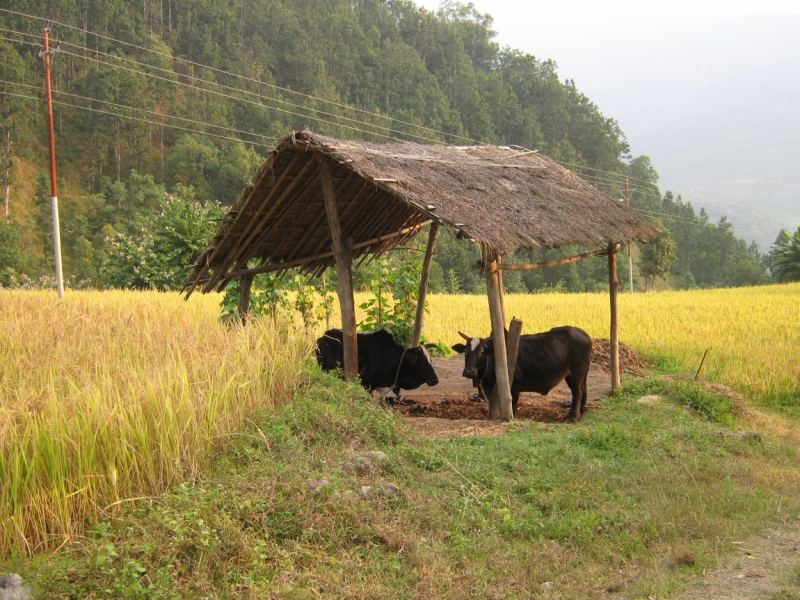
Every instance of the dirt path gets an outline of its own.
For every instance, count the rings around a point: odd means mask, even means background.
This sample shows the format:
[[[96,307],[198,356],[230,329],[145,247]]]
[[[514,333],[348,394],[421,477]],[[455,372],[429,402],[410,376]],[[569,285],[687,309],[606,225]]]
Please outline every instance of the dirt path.
[[[800,565],[800,522],[794,519],[779,528],[770,528],[761,535],[739,542],[733,542],[735,550],[731,556],[724,559],[718,567],[703,576],[699,576],[689,589],[673,597],[679,600],[692,600],[696,599],[711,600],[744,600],[773,598],[782,591],[792,595],[781,595],[776,598],[787,599],[800,598],[800,574],[796,571]]]

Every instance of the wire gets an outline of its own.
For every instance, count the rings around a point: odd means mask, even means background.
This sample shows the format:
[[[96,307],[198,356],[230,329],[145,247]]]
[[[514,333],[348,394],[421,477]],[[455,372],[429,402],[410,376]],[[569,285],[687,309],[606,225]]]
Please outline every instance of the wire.
[[[483,142],[468,137],[442,131],[372,112],[327,100],[315,96],[297,92],[272,84],[212,67],[203,64],[173,56],[97,33],[88,31],[57,21],[0,8],[1,11],[31,19],[50,22],[77,31],[158,55],[173,60],[177,60],[215,72],[235,77],[261,85],[350,110],[384,119],[390,120],[435,133],[441,136],[465,140],[478,145]],[[362,129],[334,123],[307,115],[303,115],[275,107],[267,107],[271,109],[334,126],[347,128],[362,133],[399,141],[406,141],[389,135],[367,132]],[[597,172],[634,181],[658,188],[655,183],[634,177],[560,160],[552,159],[559,164]],[[357,123],[362,126],[379,128],[381,126],[306,107],[275,98],[265,98],[275,102],[287,104],[300,109],[315,112],[336,118]],[[187,75],[187,77],[214,85],[248,94],[255,95],[261,98],[258,94],[230,86]],[[398,131],[390,127],[385,127],[388,131],[430,142],[439,143],[439,140],[435,140],[414,134]],[[163,71],[168,70],[157,67],[122,57],[113,57],[118,59],[155,69]],[[246,100],[229,96],[194,86],[188,86],[196,89],[247,102]],[[82,49],[87,52],[92,52],[88,47],[62,42],[66,45]],[[116,68],[125,68],[95,59],[91,59],[108,66]],[[88,58],[65,52],[63,53],[82,58]],[[111,56],[98,50],[93,51]],[[145,75],[150,74],[133,71]],[[267,106],[260,103],[255,103],[262,106]],[[615,182],[620,185],[625,182]],[[34,35],[24,33],[22,35]]]
[[[228,76],[234,77],[263,86],[360,113],[402,124],[455,139],[460,139],[480,144],[481,142],[472,138],[442,131],[359,108],[295,91],[248,77],[164,53],[98,33],[85,30],[68,24],[7,9],[0,8],[0,11],[30,19],[49,22],[76,31],[157,55],[182,62]],[[234,100],[246,102],[295,116],[305,118],[336,127],[342,127],[367,135],[372,135],[398,141],[404,141],[393,136],[335,123],[309,115],[297,113],[259,102],[254,102],[195,86],[184,84],[143,72],[129,69],[94,58],[94,60],[112,68],[119,68],[171,83],[177,83],[196,90],[214,94]],[[580,174],[581,177],[597,185],[622,185],[626,179],[659,189],[656,183],[631,176],[561,160],[551,159],[558,164],[611,176],[619,179],[610,179],[596,175]],[[288,105],[301,110],[307,111],[358,124],[364,127],[382,128],[401,135],[435,143],[440,141],[415,134],[398,131],[392,128],[366,122],[300,105],[273,97],[264,97],[267,101]],[[267,139],[275,139],[263,135],[196,121],[135,108],[69,94],[65,92],[57,92],[63,94],[91,101],[101,102],[122,108],[153,114],[163,118],[170,118]],[[93,52],[143,67],[173,74],[173,71],[120,56],[115,56],[97,49],[92,51],[88,47],[61,41],[62,44],[88,52]],[[190,79],[229,90],[263,98],[260,94],[191,75],[183,75]],[[727,207],[723,204],[717,204],[718,208],[731,212],[755,216],[755,213],[749,213],[735,207]],[[39,37],[35,34],[1,28],[2,31],[29,37]],[[40,45],[29,41],[1,38],[16,43]],[[90,58],[63,51],[66,54],[80,58]],[[714,201],[700,200],[710,206],[714,206]]]
[[[352,126],[335,123],[320,118],[298,113],[259,102],[256,102],[242,98],[237,97],[212,90],[210,90],[186,83],[165,78],[154,74],[132,69],[105,61],[76,54],[62,49],[60,53],[77,58],[89,59],[97,63],[105,65],[109,67],[123,70],[173,84],[178,85],[202,92],[208,93],[229,99],[243,102],[276,111],[285,113],[302,118],[309,119],[335,127],[341,127],[353,130],[368,136],[375,136],[380,137],[394,141],[406,141],[393,136],[375,132],[366,131]],[[39,46],[39,44],[22,40],[15,40],[0,36],[0,39],[5,39],[17,43],[22,43]],[[382,126],[354,121],[362,125],[381,128]],[[209,82],[205,80],[200,81],[214,85],[218,85],[213,82]],[[302,107],[298,107],[305,110],[315,110]],[[20,32],[13,33],[22,33],[25,35],[33,35]],[[342,117],[343,119],[352,120],[346,117]],[[272,98],[264,98],[267,100],[272,100]],[[144,66],[151,67],[149,64]],[[170,73],[174,74],[171,70]],[[293,104],[291,106],[297,106]],[[106,53],[101,53],[105,55]]]
[[[89,31],[57,21],[6,9],[0,7],[1,11],[31,19],[53,23],[86,34],[124,45],[174,60],[178,60],[185,63],[215,72],[252,82],[295,95],[320,102],[399,123],[442,135],[475,143],[481,143],[471,138],[441,131],[421,125],[394,118],[390,116],[361,109],[344,104],[288,89],[277,85],[264,82],[242,75],[226,71],[186,59],[174,56],[97,33]]]
[[[679,224],[689,225],[718,227],[719,224],[704,220],[698,216],[696,220],[692,220],[687,217],[674,216],[667,213],[662,213],[641,209],[636,209],[637,211],[650,218],[659,218],[664,221],[670,221]],[[750,231],[752,233],[759,233],[762,231],[749,225],[742,225],[728,221],[732,228],[738,230]]]
[[[237,141],[266,148],[272,148],[272,145],[249,141],[238,138],[220,135],[188,128],[151,121],[144,119],[127,115],[122,115],[118,113],[110,112],[59,101],[53,99],[53,104],[99,113],[150,124],[159,127],[165,127],[228,140]],[[43,100],[36,97],[8,92],[0,90],[0,94],[7,96],[17,97],[40,102]]]
[[[366,131],[353,126],[334,123],[320,118],[302,114],[276,107],[267,104],[236,97],[216,91],[198,87],[190,84],[172,80],[151,73],[147,73],[119,65],[115,65],[102,60],[92,59],[94,62],[148,77],[189,88],[197,91],[204,92],[229,99],[234,100],[303,118],[312,120],[330,125],[334,127],[344,128],[356,131],[366,135],[380,137],[396,141],[404,141],[389,135]],[[69,56],[73,56],[77,58],[87,58],[76,54],[62,50],[61,53]]]
[[[254,96],[260,100],[264,99],[322,115],[358,124],[363,126],[384,129],[397,134],[416,138],[423,141],[442,144],[442,140],[438,140],[400,131],[393,128],[367,122],[305,106],[271,96],[266,96],[258,93],[212,81],[186,74],[182,74],[183,77],[232,91]],[[126,57],[114,55],[106,52],[90,50],[86,47],[62,41],[61,45],[69,46],[77,49],[102,55],[114,59],[119,60],[172,75],[176,75],[174,71],[134,60]],[[96,58],[83,56],[82,57],[96,62]],[[306,115],[301,115],[307,118],[314,118]],[[65,53],[75,57],[73,53]],[[205,89],[198,86],[198,89]]]
[[[264,138],[275,141],[275,137],[255,133],[236,129],[224,126],[190,119],[167,114],[129,106],[118,104],[112,102],[69,93],[57,90],[53,90],[54,93],[64,96],[68,96],[92,102],[96,102],[110,105],[115,107],[138,111],[164,118],[176,119],[182,121],[221,129],[236,133]],[[15,82],[0,80],[0,84],[6,84],[35,89],[41,89],[41,87]]]

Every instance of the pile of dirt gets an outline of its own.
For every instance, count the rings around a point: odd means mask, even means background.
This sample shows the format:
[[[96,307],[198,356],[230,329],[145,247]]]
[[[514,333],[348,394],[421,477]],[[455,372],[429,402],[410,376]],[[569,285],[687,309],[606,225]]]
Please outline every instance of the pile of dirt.
[[[620,373],[628,373],[639,377],[643,377],[643,370],[650,366],[648,362],[635,350],[620,342],[619,345],[619,361]],[[592,355],[591,362],[599,365],[610,373],[610,341],[607,339],[592,339],[593,350]]]

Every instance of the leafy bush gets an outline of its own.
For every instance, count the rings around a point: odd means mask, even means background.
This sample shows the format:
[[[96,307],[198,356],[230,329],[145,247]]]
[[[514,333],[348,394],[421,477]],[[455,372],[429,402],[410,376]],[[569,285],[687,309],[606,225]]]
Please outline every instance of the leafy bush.
[[[116,237],[109,240],[110,247],[101,276],[108,287],[171,290],[180,289],[186,281],[191,264],[211,240],[224,214],[222,206],[217,202],[199,202],[195,200],[194,188],[178,184],[162,206],[160,213],[156,214],[137,231],[129,234],[117,233]]]

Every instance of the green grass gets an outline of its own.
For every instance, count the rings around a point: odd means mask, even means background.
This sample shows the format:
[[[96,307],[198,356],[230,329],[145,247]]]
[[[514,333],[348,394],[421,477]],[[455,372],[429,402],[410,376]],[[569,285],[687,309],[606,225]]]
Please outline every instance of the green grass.
[[[76,539],[55,555],[15,559],[1,566],[21,573],[41,598],[531,598],[541,594],[540,583],[552,581],[560,598],[664,597],[693,581],[735,547],[731,542],[755,533],[770,523],[796,517],[800,509],[800,471],[796,444],[763,430],[761,439],[741,439],[733,434],[743,426],[728,399],[691,383],[659,379],[627,383],[623,391],[577,425],[516,422],[501,436],[433,440],[417,437],[394,412],[366,402],[362,390],[314,371],[297,402],[253,416],[245,430],[231,438],[203,477],[185,482],[161,498],[133,501],[121,518],[91,523],[86,539]],[[369,450],[383,450],[390,458],[373,476],[360,479],[339,474],[342,462]],[[390,482],[404,490],[400,497],[359,494],[361,485]],[[306,485],[325,478],[331,483],[314,497]],[[794,598],[800,582],[788,581],[781,598]],[[662,400],[649,406],[636,400],[646,394],[658,394]]]

